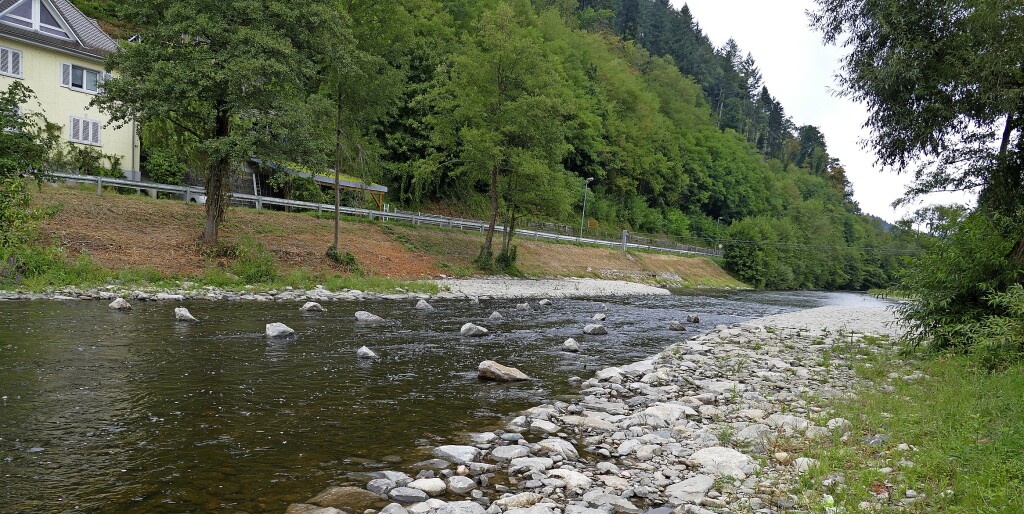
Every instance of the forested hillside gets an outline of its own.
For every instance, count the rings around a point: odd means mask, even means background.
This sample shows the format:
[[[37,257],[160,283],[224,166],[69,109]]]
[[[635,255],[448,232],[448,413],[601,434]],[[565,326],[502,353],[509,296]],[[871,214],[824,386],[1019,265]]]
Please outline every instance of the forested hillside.
[[[889,284],[904,252],[914,249],[911,234],[860,213],[842,164],[829,155],[825,137],[815,126],[796,126],[762,81],[754,59],[731,42],[715,49],[685,7],[678,11],[662,0],[393,0],[385,2],[355,0],[343,2],[317,2],[341,11],[346,30],[326,60],[322,51],[296,44],[294,52],[312,52],[304,62],[315,70],[301,98],[307,116],[325,126],[304,130],[290,119],[267,134],[275,141],[307,144],[261,145],[260,150],[313,167],[328,167],[340,156],[344,172],[389,185],[391,201],[405,208],[435,209],[486,218],[514,227],[526,220],[579,224],[586,178],[592,177],[586,212],[600,230],[657,233],[695,244],[725,246],[727,267],[747,283],[766,288],[870,288]],[[201,141],[156,115],[146,121],[143,134],[148,175],[166,178],[194,165]],[[85,11],[130,33],[166,18],[155,6],[143,17],[139,8],[119,9],[118,0],[76,1]],[[234,2],[161,2],[191,9],[213,9],[230,20]],[[514,261],[512,233],[505,233],[499,254]],[[111,84],[111,96],[127,90]],[[305,188],[306,195],[320,195],[316,188]]]

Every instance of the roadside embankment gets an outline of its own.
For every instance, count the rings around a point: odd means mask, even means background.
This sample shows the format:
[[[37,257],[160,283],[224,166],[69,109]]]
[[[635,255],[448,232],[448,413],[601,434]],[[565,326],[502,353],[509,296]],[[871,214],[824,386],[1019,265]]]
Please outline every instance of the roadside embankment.
[[[857,386],[853,362],[835,354],[834,348],[871,345],[876,331],[891,334],[892,313],[883,308],[825,307],[729,326],[719,326],[709,333],[679,343],[646,361],[601,370],[582,383],[579,398],[533,407],[508,422],[501,430],[469,434],[463,441],[434,448],[435,459],[406,470],[372,473],[366,488],[334,487],[302,504],[289,506],[288,513],[333,513],[338,509],[382,508],[382,513],[493,514],[638,514],[653,506],[691,513],[751,511],[766,512],[820,507],[820,496],[798,493],[801,476],[818,463],[807,455],[820,443],[851,437],[851,422],[831,415],[821,402],[851,394]],[[364,503],[351,503],[358,496]]]
[[[257,263],[278,278],[271,286],[310,287],[335,275],[348,276],[352,268],[330,261],[325,253],[333,238],[333,220],[310,213],[292,213],[233,207],[226,212],[218,248],[206,248],[198,242],[205,218],[204,206],[173,200],[157,200],[141,195],[122,195],[112,191],[103,193],[60,185],[44,187],[33,194],[33,206],[55,213],[43,223],[41,242],[61,249],[71,261],[83,255],[96,266],[134,279],[140,276],[197,282],[218,286],[226,274],[242,276],[239,286],[260,284],[246,278],[241,261],[254,245],[263,261]],[[484,237],[481,233],[343,217],[339,250],[351,253],[362,275],[407,281],[470,276],[478,273],[473,264]],[[528,277],[583,277],[665,284],[686,287],[745,287],[706,257],[646,253],[517,238],[519,269]],[[87,284],[62,281],[75,279],[60,272],[33,289],[71,284],[86,288]]]

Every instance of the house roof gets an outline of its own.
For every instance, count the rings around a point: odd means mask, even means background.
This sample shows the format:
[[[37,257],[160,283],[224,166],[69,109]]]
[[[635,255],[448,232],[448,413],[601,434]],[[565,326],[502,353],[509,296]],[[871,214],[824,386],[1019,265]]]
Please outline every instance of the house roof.
[[[78,54],[96,59],[101,59],[110,53],[119,50],[117,42],[103,31],[95,20],[91,19],[83,13],[68,0],[48,0],[60,16],[67,24],[75,37],[76,41],[70,41],[38,32],[33,30],[4,23],[0,23],[0,35],[23,41],[27,43],[56,49]],[[6,11],[21,0],[0,0],[0,12]]]

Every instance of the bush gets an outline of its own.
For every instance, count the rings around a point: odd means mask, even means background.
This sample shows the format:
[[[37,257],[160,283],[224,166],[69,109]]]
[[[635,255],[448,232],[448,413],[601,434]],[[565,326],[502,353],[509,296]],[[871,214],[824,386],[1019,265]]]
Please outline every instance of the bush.
[[[276,280],[278,276],[277,264],[275,256],[258,242],[250,238],[244,238],[236,246],[236,253],[237,257],[230,267],[231,271],[242,281],[249,284],[270,283]]]
[[[363,272],[355,256],[348,251],[340,254],[337,249],[333,244],[328,249],[326,254],[328,258],[334,262],[344,266],[349,273],[360,274]]]
[[[982,348],[1002,348],[1004,343],[993,339],[1007,319],[1020,318],[1019,291],[1010,287],[1019,282],[1024,270],[1020,263],[1010,261],[1009,256],[1015,242],[1024,231],[1024,211],[1012,217],[991,214],[985,211],[977,211],[963,217],[955,216],[936,222],[931,231],[941,235],[928,242],[923,256],[910,264],[902,276],[900,284],[889,292],[894,295],[914,299],[897,308],[906,329],[905,342],[912,346],[925,346],[938,351],[948,350],[965,353]]]

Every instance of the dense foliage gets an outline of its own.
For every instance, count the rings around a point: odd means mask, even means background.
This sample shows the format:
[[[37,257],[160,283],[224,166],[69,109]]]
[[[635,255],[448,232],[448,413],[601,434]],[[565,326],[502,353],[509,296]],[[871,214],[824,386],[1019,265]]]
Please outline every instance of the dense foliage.
[[[972,190],[980,195],[974,211],[940,209],[923,214],[937,240],[928,243],[927,253],[912,266],[898,291],[917,300],[901,308],[914,344],[929,343],[936,349],[1000,348],[1004,356],[1009,346],[1021,354],[1019,285],[1024,275],[1024,69],[1024,15],[1019,2],[1007,0],[941,0],[924,4],[907,0],[819,0],[820,9],[813,18],[829,42],[845,39],[850,52],[844,62],[843,81],[848,95],[869,105],[873,147],[883,164],[914,173],[916,181],[906,198],[937,190]],[[1018,327],[1016,337],[1008,337],[998,326]]]
[[[408,208],[439,208],[465,215],[488,218],[507,227],[498,255],[511,262],[514,228],[526,220],[578,224],[586,178],[592,178],[586,214],[607,234],[620,230],[661,234],[702,246],[726,245],[726,265],[744,280],[766,287],[867,288],[887,283],[900,263],[890,252],[896,240],[879,221],[860,214],[842,164],[829,155],[824,135],[815,126],[796,127],[761,79],[754,60],[733,42],[715,49],[685,7],[677,10],[662,0],[398,0],[387,2],[219,2],[167,0],[119,10],[126,25],[139,27],[142,43],[130,43],[108,63],[122,71],[101,103],[121,119],[142,116],[161,171],[166,171],[167,152],[181,151],[181,161],[223,171],[249,152],[279,153],[289,149],[291,159],[313,167],[332,162],[344,172],[388,185],[392,202]],[[232,127],[228,136],[216,133],[218,116]],[[492,235],[481,250],[482,264],[490,261]],[[793,245],[819,249],[810,260]],[[200,56],[212,66],[187,66]],[[330,18],[336,30],[319,30]],[[104,10],[122,2],[105,0]]]

